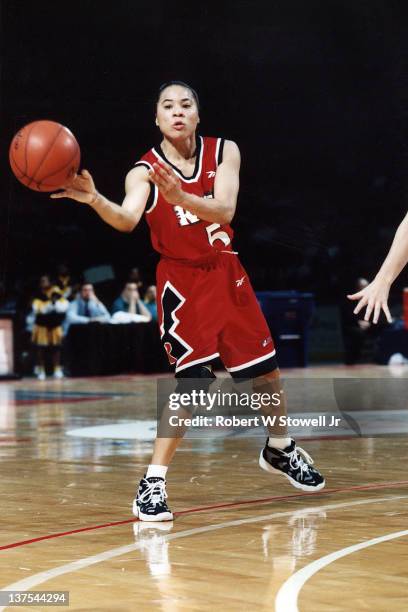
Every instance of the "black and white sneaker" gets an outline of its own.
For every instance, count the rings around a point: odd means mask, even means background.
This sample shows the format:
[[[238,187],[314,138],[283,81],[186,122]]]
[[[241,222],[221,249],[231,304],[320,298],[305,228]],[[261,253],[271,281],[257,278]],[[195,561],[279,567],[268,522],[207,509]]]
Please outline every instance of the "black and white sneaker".
[[[269,447],[267,438],[266,444],[259,457],[259,464],[261,468],[270,473],[279,473],[284,475],[291,483],[296,488],[306,491],[318,491],[324,488],[325,481],[322,475],[312,466],[313,460],[308,453],[301,448],[297,446],[295,440],[292,440],[291,444],[283,450]]]
[[[169,521],[173,520],[173,515],[166,504],[167,495],[165,487],[166,483],[164,479],[159,477],[152,477],[148,478],[144,477],[140,482],[136,498],[133,503],[133,513],[139,520],[152,522],[159,521]]]

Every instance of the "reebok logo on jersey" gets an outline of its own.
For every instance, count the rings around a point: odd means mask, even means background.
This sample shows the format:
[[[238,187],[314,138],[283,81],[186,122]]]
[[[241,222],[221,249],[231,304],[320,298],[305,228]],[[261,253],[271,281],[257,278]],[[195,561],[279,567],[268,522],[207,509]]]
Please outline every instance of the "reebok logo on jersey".
[[[209,179],[210,178],[214,178],[216,176],[216,172],[214,171],[207,171],[206,173]]]
[[[235,283],[236,281],[236,286],[238,287],[242,286],[246,277],[247,276],[243,276],[242,278],[236,280]]]

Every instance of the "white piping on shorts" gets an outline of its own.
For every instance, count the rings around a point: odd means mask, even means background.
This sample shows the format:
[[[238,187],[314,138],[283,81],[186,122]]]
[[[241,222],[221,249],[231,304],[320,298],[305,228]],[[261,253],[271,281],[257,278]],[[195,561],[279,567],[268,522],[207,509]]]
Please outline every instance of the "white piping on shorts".
[[[188,363],[175,368],[176,373],[183,370],[188,368],[191,366],[210,360],[214,358],[219,357],[219,353],[213,353],[215,354],[198,359],[192,361]]]
[[[252,360],[241,365],[230,368],[226,367],[227,371],[230,372],[234,372],[239,371],[247,367],[249,367],[256,364],[266,360],[276,354],[276,349],[274,349],[274,350],[266,355],[263,356]]]

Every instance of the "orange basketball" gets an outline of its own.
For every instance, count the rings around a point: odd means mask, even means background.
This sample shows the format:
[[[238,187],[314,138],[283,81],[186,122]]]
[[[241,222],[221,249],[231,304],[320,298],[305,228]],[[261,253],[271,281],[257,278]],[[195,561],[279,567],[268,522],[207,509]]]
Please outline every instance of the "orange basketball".
[[[41,120],[25,125],[14,137],[9,148],[9,159],[12,171],[18,180],[23,184],[33,190],[45,192],[53,191],[63,187],[78,170],[80,162],[80,149],[78,143],[70,130],[58,123],[46,120]]]

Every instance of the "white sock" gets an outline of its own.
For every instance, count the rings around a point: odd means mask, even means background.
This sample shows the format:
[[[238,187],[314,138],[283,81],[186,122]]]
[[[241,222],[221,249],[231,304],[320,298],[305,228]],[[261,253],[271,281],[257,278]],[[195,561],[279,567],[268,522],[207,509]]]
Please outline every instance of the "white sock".
[[[292,440],[292,439],[288,437],[282,438],[284,437],[279,437],[269,436],[268,439],[268,446],[272,448],[276,448],[280,450],[283,450],[291,444]]]
[[[149,464],[146,474],[146,478],[155,477],[159,477],[165,479],[168,468],[168,466],[162,465]]]

